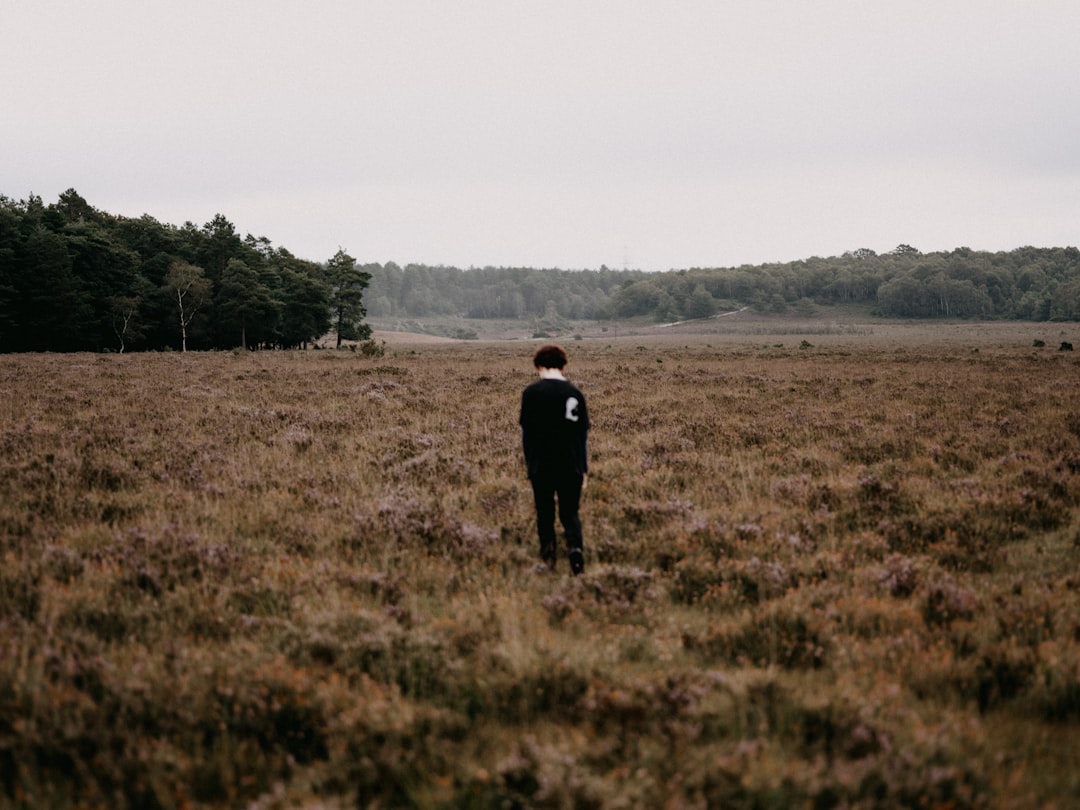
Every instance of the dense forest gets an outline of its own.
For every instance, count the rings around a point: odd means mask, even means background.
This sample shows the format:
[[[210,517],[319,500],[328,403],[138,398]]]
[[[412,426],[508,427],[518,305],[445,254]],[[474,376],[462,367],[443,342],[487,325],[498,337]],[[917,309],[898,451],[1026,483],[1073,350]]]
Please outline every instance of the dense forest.
[[[106,351],[250,347],[300,347],[333,332],[339,341],[370,337],[364,316],[411,319],[450,315],[482,319],[524,319],[543,324],[574,320],[645,318],[664,322],[701,318],[740,307],[811,315],[818,306],[860,304],[883,317],[1048,320],[1080,320],[1080,250],[1074,247],[1036,248],[990,253],[962,247],[949,252],[925,253],[905,244],[883,255],[864,248],[840,256],[734,268],[697,268],[654,273],[623,269],[576,270],[494,267],[463,269],[441,266],[359,263],[343,250],[321,263],[299,258],[263,237],[240,236],[231,222],[220,213],[204,226],[163,224],[149,215],[131,219],[97,210],[72,189],[47,206],[38,196],[16,201],[0,195],[0,351]]]
[[[159,222],[150,215],[129,219],[96,210],[74,190],[68,190],[53,204],[45,205],[39,197],[16,201],[0,195],[0,351],[83,351],[254,347],[300,347],[335,330],[340,339],[365,339],[371,335],[362,298],[370,278],[343,249],[323,264],[300,259],[283,248],[274,248],[266,237],[240,236],[231,222],[219,214],[201,228],[189,222],[179,227]]]

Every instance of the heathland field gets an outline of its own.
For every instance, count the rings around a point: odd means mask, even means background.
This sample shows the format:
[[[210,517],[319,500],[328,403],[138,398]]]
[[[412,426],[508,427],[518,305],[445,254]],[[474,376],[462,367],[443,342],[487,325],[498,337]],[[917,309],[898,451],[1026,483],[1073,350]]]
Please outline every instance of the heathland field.
[[[583,506],[588,566],[583,577],[538,572],[534,522],[515,421],[535,342],[388,343],[383,357],[345,351],[0,356],[0,807],[504,808],[1079,807],[1080,796],[1080,356],[1060,349],[1060,327],[951,326],[890,336],[886,333],[593,336],[567,341],[571,377],[589,397],[593,470]]]

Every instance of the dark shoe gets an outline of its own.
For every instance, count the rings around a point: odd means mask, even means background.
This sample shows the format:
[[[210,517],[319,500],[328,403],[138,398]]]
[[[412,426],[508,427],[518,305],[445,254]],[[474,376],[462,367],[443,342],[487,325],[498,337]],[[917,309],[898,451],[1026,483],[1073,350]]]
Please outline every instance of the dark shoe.
[[[583,552],[579,549],[575,549],[570,551],[568,555],[571,571],[576,576],[582,574],[584,570],[584,565]]]

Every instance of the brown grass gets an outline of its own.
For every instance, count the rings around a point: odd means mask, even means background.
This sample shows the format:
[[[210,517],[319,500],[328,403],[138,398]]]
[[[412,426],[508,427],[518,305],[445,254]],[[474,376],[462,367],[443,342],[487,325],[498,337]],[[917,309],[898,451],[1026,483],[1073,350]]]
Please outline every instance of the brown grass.
[[[1036,348],[1010,327],[973,336],[827,334],[598,337],[570,343],[571,375],[590,399],[593,471],[584,503],[588,568],[584,578],[540,574],[516,421],[520,390],[531,378],[527,343],[389,344],[383,358],[343,352],[0,356],[0,806],[509,807],[1069,807],[1080,803],[1080,409],[1078,362],[1068,353]]]

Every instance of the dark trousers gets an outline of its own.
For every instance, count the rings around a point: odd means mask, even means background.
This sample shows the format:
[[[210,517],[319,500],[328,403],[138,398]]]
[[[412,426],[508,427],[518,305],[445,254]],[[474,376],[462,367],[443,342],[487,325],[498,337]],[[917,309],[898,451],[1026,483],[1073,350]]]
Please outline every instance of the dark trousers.
[[[556,533],[555,529],[556,499],[558,506],[558,516],[565,533],[569,561],[572,573],[579,574],[584,570],[582,525],[578,514],[583,481],[583,476],[575,472],[557,475],[539,474],[530,479],[532,486],[536,511],[541,558],[549,567],[554,568],[556,560]]]

